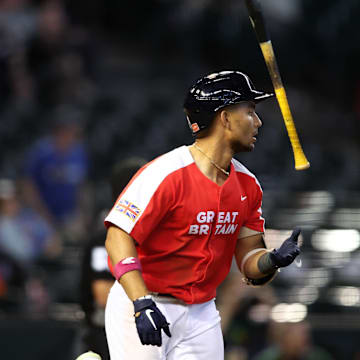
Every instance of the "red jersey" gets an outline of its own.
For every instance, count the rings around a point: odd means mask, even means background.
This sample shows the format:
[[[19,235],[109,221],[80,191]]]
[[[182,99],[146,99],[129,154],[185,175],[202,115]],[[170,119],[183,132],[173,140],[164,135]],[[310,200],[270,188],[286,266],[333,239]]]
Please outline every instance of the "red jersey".
[[[206,302],[215,297],[217,287],[225,278],[229,271],[239,235],[247,229],[254,232],[264,232],[264,220],[261,216],[262,190],[256,178],[238,160],[232,159],[230,175],[223,185],[219,186],[204,175],[197,167],[187,146],[182,146],[157,158],[140,169],[120,195],[105,221],[106,226],[113,224],[127,232],[137,243],[137,249],[143,270],[142,274],[147,287],[152,292],[171,294],[189,304]]]

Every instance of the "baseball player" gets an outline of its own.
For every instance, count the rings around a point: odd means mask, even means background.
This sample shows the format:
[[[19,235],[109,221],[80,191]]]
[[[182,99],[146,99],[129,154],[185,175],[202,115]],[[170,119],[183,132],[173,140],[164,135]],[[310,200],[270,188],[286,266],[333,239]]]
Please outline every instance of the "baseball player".
[[[224,358],[223,341],[220,325],[220,317],[215,305],[216,288],[225,278],[229,271],[234,255],[240,270],[249,284],[262,285],[270,281],[279,268],[289,265],[299,253],[297,242],[300,230],[296,230],[278,249],[267,250],[264,240],[264,221],[261,210],[262,190],[255,176],[232,156],[236,153],[253,150],[262,123],[255,111],[255,105],[273,95],[255,89],[247,74],[236,71],[221,71],[200,79],[190,89],[186,97],[184,107],[188,123],[196,141],[192,145],[179,147],[157,158],[140,169],[120,195],[105,221],[108,230],[105,244],[110,258],[109,262],[116,280],[110,292],[106,307],[105,324],[111,360],[131,359],[154,360],[220,360]]]

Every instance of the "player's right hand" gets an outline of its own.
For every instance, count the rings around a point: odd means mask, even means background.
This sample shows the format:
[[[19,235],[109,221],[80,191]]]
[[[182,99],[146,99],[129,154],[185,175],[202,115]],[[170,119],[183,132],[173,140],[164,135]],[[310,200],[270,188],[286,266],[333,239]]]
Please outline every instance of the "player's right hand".
[[[164,316],[161,312],[152,298],[147,296],[147,297],[137,299],[133,301],[135,313],[135,321],[139,337],[143,345],[149,345],[162,346],[161,328],[167,336],[172,337],[169,328],[169,324]]]

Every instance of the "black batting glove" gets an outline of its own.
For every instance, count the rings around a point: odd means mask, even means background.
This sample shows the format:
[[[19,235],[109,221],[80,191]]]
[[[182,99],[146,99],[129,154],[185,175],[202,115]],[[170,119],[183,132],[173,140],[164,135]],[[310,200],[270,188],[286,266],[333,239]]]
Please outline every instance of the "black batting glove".
[[[139,337],[143,345],[149,345],[162,346],[161,328],[167,336],[172,337],[169,328],[169,324],[166,319],[150,296],[147,296],[133,301],[135,314],[135,321]]]
[[[298,238],[300,234],[301,230],[297,228],[293,232],[291,236],[283,242],[283,243],[279,248],[274,250],[269,254],[270,258],[274,265],[278,268],[287,266],[291,264],[300,253],[300,249],[298,245]]]

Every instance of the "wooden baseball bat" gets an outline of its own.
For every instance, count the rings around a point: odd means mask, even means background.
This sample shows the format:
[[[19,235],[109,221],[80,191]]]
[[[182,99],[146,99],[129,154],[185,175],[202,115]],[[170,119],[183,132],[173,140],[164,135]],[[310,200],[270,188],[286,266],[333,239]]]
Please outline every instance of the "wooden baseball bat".
[[[270,37],[266,27],[259,0],[245,0],[252,26],[255,32],[263,55],[274,87],[276,96],[283,118],[294,154],[295,164],[295,170],[304,170],[310,167],[310,164],[303,151],[295,126],[287,98],[286,92],[283,85],[277,63]]]

